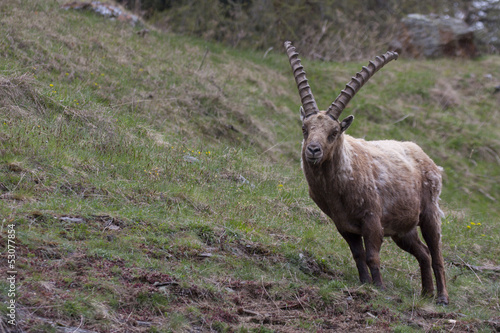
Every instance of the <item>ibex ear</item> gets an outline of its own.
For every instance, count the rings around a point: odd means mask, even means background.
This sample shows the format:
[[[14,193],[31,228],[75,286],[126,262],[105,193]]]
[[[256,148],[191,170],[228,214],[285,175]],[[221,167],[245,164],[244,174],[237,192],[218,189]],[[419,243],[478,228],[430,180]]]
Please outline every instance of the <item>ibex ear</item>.
[[[355,116],[351,115],[347,117],[340,123],[341,128],[341,132],[344,132],[352,123],[354,119],[354,117]]]
[[[305,117],[305,113],[303,108],[304,107],[300,106],[300,120],[303,121]]]

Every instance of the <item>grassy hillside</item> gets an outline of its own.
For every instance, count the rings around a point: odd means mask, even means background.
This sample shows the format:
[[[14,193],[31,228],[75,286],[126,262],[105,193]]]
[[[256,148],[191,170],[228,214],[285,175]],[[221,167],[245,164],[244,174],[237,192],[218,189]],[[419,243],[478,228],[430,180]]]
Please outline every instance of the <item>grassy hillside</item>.
[[[14,268],[8,266],[9,225],[15,225],[17,330],[31,332],[122,332],[256,332],[395,331],[493,331],[499,327],[500,189],[500,93],[493,93],[500,77],[500,57],[488,57],[477,60],[399,61],[389,64],[361,90],[345,112],[357,116],[349,134],[368,139],[414,140],[445,170],[442,206],[447,216],[443,221],[443,243],[451,305],[442,308],[421,297],[418,262],[386,239],[381,256],[387,291],[360,285],[350,251],[331,223],[308,198],[306,183],[300,169],[300,123],[298,117],[299,99],[284,51],[263,55],[151,30],[143,37],[138,32],[143,29],[85,12],[60,9],[61,0],[5,0],[0,3],[0,202],[2,273]],[[320,108],[326,108],[362,63],[323,63],[304,60],[308,76]],[[7,322],[10,283],[0,278],[3,328],[12,329]]]

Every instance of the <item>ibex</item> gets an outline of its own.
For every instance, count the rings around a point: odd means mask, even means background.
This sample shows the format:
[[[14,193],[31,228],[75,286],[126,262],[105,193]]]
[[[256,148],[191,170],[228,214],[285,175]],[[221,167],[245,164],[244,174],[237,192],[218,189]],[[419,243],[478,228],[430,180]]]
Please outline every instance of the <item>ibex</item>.
[[[381,275],[379,254],[384,236],[390,236],[399,247],[416,257],[420,266],[423,295],[432,296],[434,291],[432,269],[436,278],[437,294],[436,303],[448,305],[448,296],[445,279],[444,263],[440,247],[441,239],[441,218],[443,214],[438,204],[442,184],[441,169],[414,143],[388,140],[380,141],[370,141],[354,138],[344,133],[355,118],[351,115],[341,121],[339,117],[346,105],[374,73],[399,55],[393,51],[377,57],[352,78],[345,88],[326,111],[319,111],[297,52],[288,40],[285,45],[301,100],[300,114],[304,139],[302,150],[303,171],[309,186],[309,195],[323,212],[331,218],[340,234],[348,243],[356,264],[361,283],[372,283],[383,289],[384,285]],[[427,246],[419,239],[417,226],[419,226]]]

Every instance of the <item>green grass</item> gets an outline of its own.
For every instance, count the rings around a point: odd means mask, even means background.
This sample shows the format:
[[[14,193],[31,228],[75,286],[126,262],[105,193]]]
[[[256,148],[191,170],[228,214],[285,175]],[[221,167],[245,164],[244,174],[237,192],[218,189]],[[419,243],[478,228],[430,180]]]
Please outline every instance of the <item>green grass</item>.
[[[330,222],[308,198],[307,185],[300,169],[300,130],[297,93],[284,52],[271,53],[263,60],[261,53],[247,52],[191,38],[162,33],[153,29],[144,39],[135,33],[139,29],[89,13],[62,10],[55,1],[5,1],[1,3],[0,80],[0,211],[2,247],[6,244],[6,224],[16,224],[18,286],[17,305],[31,315],[19,319],[24,330],[41,331],[60,325],[103,331],[130,329],[137,331],[164,332],[194,329],[249,332],[371,329],[400,332],[439,330],[459,329],[489,330],[498,319],[498,271],[473,271],[466,265],[499,266],[500,190],[498,95],[492,93],[496,83],[484,76],[500,77],[499,57],[487,57],[474,61],[443,60],[413,61],[402,59],[388,65],[353,100],[345,113],[357,116],[349,134],[368,139],[415,140],[446,171],[441,204],[447,216],[443,221],[443,245],[451,304],[445,308],[435,306],[431,300],[420,298],[419,269],[415,259],[386,239],[381,256],[387,291],[359,285],[357,272],[348,247]],[[326,108],[362,63],[321,63],[304,60],[308,76],[320,108]]]

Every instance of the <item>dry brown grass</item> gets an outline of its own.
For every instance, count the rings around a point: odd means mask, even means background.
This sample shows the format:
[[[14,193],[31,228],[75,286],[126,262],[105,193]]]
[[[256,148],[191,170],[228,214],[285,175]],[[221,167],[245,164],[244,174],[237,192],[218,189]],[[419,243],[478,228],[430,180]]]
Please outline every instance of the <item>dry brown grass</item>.
[[[442,110],[455,107],[461,104],[460,95],[457,90],[453,89],[452,84],[447,80],[441,79],[436,82],[435,87],[430,90],[430,94],[433,100],[439,104]]]
[[[46,105],[44,100],[35,89],[36,81],[31,74],[23,74],[23,75],[10,78],[0,76],[0,110],[10,117],[17,118],[26,118],[34,116],[41,116],[45,114]]]

